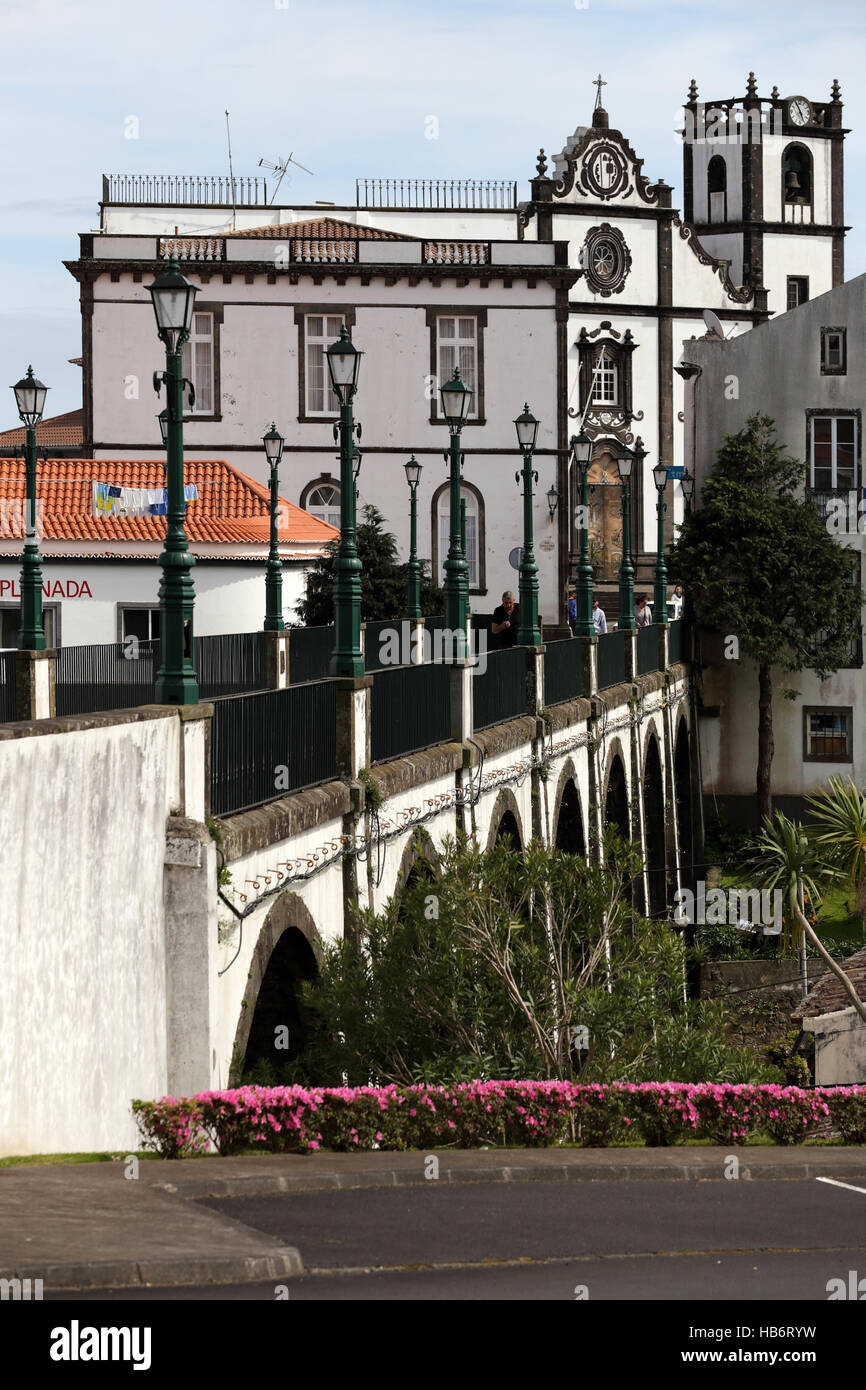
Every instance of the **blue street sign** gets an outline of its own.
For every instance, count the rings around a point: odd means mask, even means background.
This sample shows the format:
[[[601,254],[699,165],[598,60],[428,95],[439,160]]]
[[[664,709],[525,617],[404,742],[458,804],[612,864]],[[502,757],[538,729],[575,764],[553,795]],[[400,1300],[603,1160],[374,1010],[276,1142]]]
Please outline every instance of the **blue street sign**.
[[[684,466],[669,466],[667,470],[668,480],[682,479],[684,474]]]

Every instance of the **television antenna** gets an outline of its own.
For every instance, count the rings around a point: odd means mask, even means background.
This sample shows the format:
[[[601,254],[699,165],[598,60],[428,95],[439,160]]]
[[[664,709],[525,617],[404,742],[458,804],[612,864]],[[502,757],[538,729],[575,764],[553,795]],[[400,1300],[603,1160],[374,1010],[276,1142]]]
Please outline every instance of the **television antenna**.
[[[712,336],[727,342],[728,336],[725,332],[723,324],[715,312],[710,309],[705,309],[702,316],[706,327]],[[739,326],[735,323],[732,328],[731,333]]]
[[[291,163],[311,175],[314,173],[293,159],[293,150],[287,159],[279,158],[275,163],[260,158],[257,164],[279,175],[270,201],[272,206],[283,178],[288,171],[288,167]]]

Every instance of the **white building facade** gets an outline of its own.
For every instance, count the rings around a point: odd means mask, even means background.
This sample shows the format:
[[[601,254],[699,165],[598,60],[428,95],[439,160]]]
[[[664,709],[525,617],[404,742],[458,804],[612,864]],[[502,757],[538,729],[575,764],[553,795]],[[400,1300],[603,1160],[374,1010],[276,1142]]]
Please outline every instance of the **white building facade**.
[[[739,432],[750,416],[761,413],[775,420],[779,441],[794,458],[803,460],[804,505],[816,506],[838,541],[858,554],[861,580],[864,548],[862,426],[866,381],[866,275],[862,275],[731,342],[712,337],[684,344],[684,357],[700,371],[692,375],[687,391],[689,436],[693,436],[697,479],[696,504],[724,435]],[[822,681],[813,672],[787,673],[775,683],[773,710],[775,752],[772,770],[774,796],[781,808],[824,785],[830,775],[852,776],[859,786],[866,782],[866,708],[862,699],[862,639],[853,633],[850,664]],[[721,652],[704,673],[703,704],[711,713],[701,721],[702,761],[706,791],[741,819],[753,805],[757,754],[757,670],[750,661],[724,660]],[[794,702],[784,697],[785,688],[798,692]]]
[[[282,486],[290,498],[333,523],[339,514],[339,480],[331,429],[336,416],[322,354],[344,323],[365,355],[356,406],[364,428],[359,502],[377,505],[407,555],[408,495],[401,466],[413,452],[424,468],[419,491],[419,549],[441,581],[447,494],[441,458],[448,434],[436,401],[441,379],[458,363],[475,391],[473,414],[462,436],[472,607],[489,611],[505,587],[516,588],[522,525],[513,421],[526,400],[539,420],[535,522],[541,608],[547,621],[563,621],[579,543],[568,441],[583,423],[594,442],[589,545],[599,592],[613,596],[623,547],[617,453],[624,445],[635,450],[630,541],[640,587],[650,586],[657,536],[657,497],[650,470],[660,461],[677,471],[686,464],[683,384],[674,371],[681,342],[703,329],[702,314],[710,308],[735,335],[842,279],[842,105],[835,83],[830,102],[759,96],[751,74],[744,97],[703,104],[693,83],[684,109],[684,218],[671,205],[671,186],[642,175],[642,161],[597,100],[589,125],[578,127],[549,167],[542,150],[526,201],[519,201],[517,184],[408,180],[361,181],[354,206],[276,206],[254,180],[236,180],[233,198],[212,179],[105,178],[99,232],[84,234],[78,260],[66,263],[81,285],[85,450],[95,455],[145,454],[159,444],[149,377],[160,358],[146,285],[173,250],[199,292],[188,366],[198,398],[184,435],[188,453],[224,454],[256,477],[266,477],[259,437],[274,418],[286,437]],[[677,481],[666,487],[665,536],[683,513]]]

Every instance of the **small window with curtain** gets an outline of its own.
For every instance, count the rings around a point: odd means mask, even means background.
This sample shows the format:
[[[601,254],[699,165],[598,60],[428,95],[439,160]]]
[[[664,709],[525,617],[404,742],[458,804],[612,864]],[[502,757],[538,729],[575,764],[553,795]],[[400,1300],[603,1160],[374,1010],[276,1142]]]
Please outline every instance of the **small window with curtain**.
[[[478,417],[478,324],[475,316],[449,316],[438,316],[436,323],[437,346],[438,384],[440,389],[453,375],[458,366],[462,380],[474,392],[468,418],[473,419]],[[437,413],[441,419],[441,401],[436,391]]]
[[[328,347],[338,339],[345,321],[343,315],[307,314],[304,321],[305,339],[305,403],[307,415],[339,416],[339,401],[330,383],[326,354]]]
[[[194,384],[195,401],[191,414],[211,415],[215,413],[215,394],[214,371],[215,352],[214,335],[214,314],[206,312],[194,312],[190,338],[183,348],[183,375]]]

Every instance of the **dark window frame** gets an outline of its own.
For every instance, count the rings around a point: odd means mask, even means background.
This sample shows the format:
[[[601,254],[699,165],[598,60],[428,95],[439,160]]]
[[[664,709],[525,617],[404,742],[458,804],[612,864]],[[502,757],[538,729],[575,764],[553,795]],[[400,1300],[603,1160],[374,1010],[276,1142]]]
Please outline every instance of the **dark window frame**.
[[[123,629],[123,613],[128,610],[143,611],[160,611],[160,602],[140,602],[118,601],[116,605],[116,619],[115,624],[118,642],[122,643],[125,639]],[[159,640],[150,638],[138,640]]]
[[[853,706],[807,706],[802,709],[803,721],[803,762],[814,763],[854,763],[853,745]],[[829,756],[809,752],[809,718],[813,715],[843,715],[847,721],[846,732],[846,756],[834,754]]]
[[[786,280],[786,312],[790,312],[794,309],[810,301],[810,277],[789,275]],[[790,296],[790,286],[795,283],[800,286],[805,285],[805,297],[799,297],[796,305],[788,306],[788,300]]]
[[[298,412],[297,419],[299,423],[325,424],[339,420],[339,411],[329,414],[308,414],[306,398],[306,328],[305,321],[308,316],[341,316],[351,338],[356,324],[356,305],[304,303],[294,305],[294,319],[297,330],[298,360]]]
[[[44,614],[50,610],[54,615],[54,633],[55,641],[53,650],[59,648],[62,644],[62,629],[61,625],[62,607],[61,603],[52,601],[43,601],[42,610]],[[20,600],[7,601],[3,599],[0,603],[0,612],[14,611],[20,613]]]
[[[847,334],[846,327],[826,327],[822,326],[820,332],[820,375],[825,376],[836,376],[847,375]],[[828,338],[834,334],[839,335],[841,347],[841,366],[832,366],[826,363]]]
[[[439,389],[443,383],[439,381],[438,337],[437,322],[438,318],[453,317],[475,318],[477,354],[476,358],[477,380],[475,395],[476,417],[465,421],[463,429],[486,426],[485,403],[485,361],[484,340],[487,327],[487,307],[473,305],[437,305],[426,309],[426,322],[429,334],[430,366],[430,375],[437,388],[430,398],[430,424],[447,429],[447,423],[439,413]]]
[[[714,154],[707,163],[707,224],[712,225],[716,223],[726,223],[728,210],[728,175],[727,162],[724,156],[720,154]],[[711,199],[713,193],[722,192],[723,198],[723,216],[719,219],[713,219]],[[723,188],[716,190],[711,190],[710,186],[712,166],[721,167],[724,173]]]

